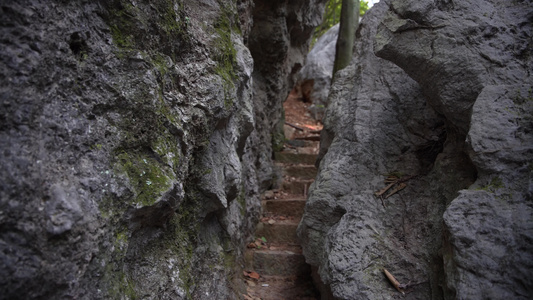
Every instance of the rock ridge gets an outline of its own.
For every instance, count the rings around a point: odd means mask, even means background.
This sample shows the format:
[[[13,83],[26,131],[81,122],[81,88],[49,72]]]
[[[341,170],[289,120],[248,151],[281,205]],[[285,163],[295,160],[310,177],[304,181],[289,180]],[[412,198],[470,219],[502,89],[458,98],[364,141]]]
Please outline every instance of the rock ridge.
[[[385,268],[407,286],[405,299],[477,299],[500,298],[526,299],[532,293],[533,285],[526,279],[530,274],[532,222],[531,191],[531,120],[529,116],[531,80],[531,9],[527,2],[475,1],[381,1],[366,13],[357,32],[354,57],[351,65],[338,73],[330,91],[321,139],[318,176],[311,187],[304,215],[298,230],[307,262],[317,267],[322,281],[330,287],[335,299],[369,299],[401,297],[382,272]],[[410,177],[399,190],[386,198],[375,195],[391,182]]]
[[[3,1],[0,9],[0,79],[0,160],[2,164],[0,194],[0,299],[137,299],[237,299],[243,286],[239,278],[245,240],[252,234],[260,212],[260,192],[273,185],[276,173],[272,160],[272,132],[281,117],[281,102],[286,96],[294,74],[303,62],[313,27],[320,22],[324,1],[306,1],[276,2],[215,0],[197,1],[168,0],[148,1]],[[275,46],[263,58],[258,43]],[[281,39],[267,28],[284,30]],[[269,24],[264,29],[253,25]],[[274,16],[266,19],[266,11]]]

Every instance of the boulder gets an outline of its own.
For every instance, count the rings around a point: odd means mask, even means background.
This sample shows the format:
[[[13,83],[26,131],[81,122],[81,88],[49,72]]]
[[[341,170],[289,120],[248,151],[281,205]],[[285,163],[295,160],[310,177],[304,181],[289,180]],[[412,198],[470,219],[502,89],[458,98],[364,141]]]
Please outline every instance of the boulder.
[[[336,48],[336,44],[339,28],[339,23],[331,28],[323,35],[319,38],[311,50],[307,55],[304,67],[300,70],[295,88],[301,96],[305,102],[310,102],[313,106],[313,110],[312,114],[315,119],[322,120],[323,113],[327,104],[327,99],[330,88]]]
[[[533,268],[533,209],[530,204],[533,199],[533,172],[531,160],[533,155],[533,96],[530,83],[523,85],[488,85],[480,93],[472,109],[471,125],[467,138],[467,150],[478,171],[477,181],[467,190],[463,190],[451,203],[443,216],[446,227],[446,241],[443,253],[447,287],[452,295],[467,299],[528,299],[533,291],[533,282],[529,279]]]
[[[383,272],[384,267],[405,285],[406,299],[527,299],[532,293],[531,270],[532,200],[531,101],[531,11],[525,2],[477,1],[380,1],[364,15],[356,35],[354,59],[346,69],[340,71],[331,88],[322,134],[318,176],[310,189],[305,212],[298,229],[307,261],[317,267],[321,279],[336,299],[373,299],[398,297],[399,292],[388,282]],[[389,189],[385,189],[391,180],[400,180]]]
[[[320,21],[325,0],[292,2],[208,0],[202,1],[4,1],[0,10],[0,75],[2,83],[0,87],[0,179],[0,299],[239,299],[243,287],[238,279],[244,245],[254,230],[260,211],[259,193],[276,179],[272,159],[272,132],[281,117],[281,101],[285,98],[304,59],[313,29]]]

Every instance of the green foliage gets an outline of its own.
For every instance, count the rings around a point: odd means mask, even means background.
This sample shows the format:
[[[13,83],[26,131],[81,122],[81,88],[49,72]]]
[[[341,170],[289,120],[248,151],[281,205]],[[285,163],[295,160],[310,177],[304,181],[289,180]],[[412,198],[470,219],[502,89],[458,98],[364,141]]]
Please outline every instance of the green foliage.
[[[368,5],[368,1],[366,1],[362,0],[361,2],[360,0],[360,9],[359,7],[360,12],[360,16],[363,16],[369,8]]]
[[[342,0],[329,0],[326,5],[322,23],[316,28],[312,38],[311,48],[320,37],[332,27],[336,24],[340,22]],[[360,18],[364,15],[369,8],[368,5],[368,1],[360,0]]]

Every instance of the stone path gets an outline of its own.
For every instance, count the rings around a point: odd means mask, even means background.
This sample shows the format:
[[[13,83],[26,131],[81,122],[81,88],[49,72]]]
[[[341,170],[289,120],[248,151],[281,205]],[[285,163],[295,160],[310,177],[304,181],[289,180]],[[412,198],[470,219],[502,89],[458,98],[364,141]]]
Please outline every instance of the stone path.
[[[311,267],[306,264],[296,233],[297,226],[301,219],[304,209],[308,188],[315,178],[317,170],[314,165],[318,148],[318,141],[294,140],[287,144],[284,151],[275,155],[276,164],[282,171],[283,178],[279,189],[267,191],[262,198],[263,215],[257,227],[255,235],[256,239],[253,243],[249,244],[246,251],[246,270],[250,272],[246,276],[247,294],[244,299],[277,299],[321,299],[312,284]]]

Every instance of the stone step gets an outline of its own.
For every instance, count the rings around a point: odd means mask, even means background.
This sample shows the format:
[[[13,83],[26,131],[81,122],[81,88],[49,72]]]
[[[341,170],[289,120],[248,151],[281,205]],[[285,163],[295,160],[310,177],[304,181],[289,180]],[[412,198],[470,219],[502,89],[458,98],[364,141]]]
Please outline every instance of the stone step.
[[[247,293],[251,299],[272,300],[278,300],[282,299],[289,300],[297,299],[304,300],[316,300],[320,299],[320,296],[314,287],[311,279],[307,276],[302,276],[298,277],[292,276],[262,276],[257,282],[247,281]]]
[[[293,195],[302,195],[302,197],[308,193],[310,185],[312,184],[314,180],[292,180],[290,181],[284,180],[281,185],[281,189],[286,192]]]
[[[312,135],[303,137],[299,137],[295,138],[295,140],[299,140],[312,141],[320,141],[320,135],[318,134],[314,134],[316,135]]]
[[[294,177],[298,179],[307,180],[315,179],[316,175],[317,175],[317,171],[316,167],[307,165],[285,165],[287,166],[283,166],[283,175]]]
[[[262,201],[263,211],[264,212],[269,214],[300,218],[302,217],[306,201],[305,199],[279,199],[275,200],[271,199],[272,200],[266,200]]]
[[[269,276],[270,275],[289,276],[291,275],[298,276],[311,274],[311,267],[305,263],[305,259],[302,253],[288,250],[279,250],[259,249],[253,251],[253,270],[262,276],[265,275]]]
[[[300,152],[299,149],[304,148],[311,148],[315,152],[317,151],[320,145],[319,141],[314,141],[302,139],[290,139],[285,141],[285,147],[284,151],[295,151]],[[305,153],[309,153],[311,152],[307,152],[304,150]]]
[[[314,165],[318,155],[312,154],[293,153],[289,152],[276,152],[275,155],[275,162],[286,163],[303,164],[310,165]]]
[[[283,178],[282,189],[264,192],[262,203],[262,210],[265,217],[256,227],[255,238],[265,237],[266,242],[256,247],[252,243],[252,248],[248,248],[245,252],[245,267],[256,272],[261,276],[259,280],[246,280],[248,295],[255,299],[259,298],[264,300],[273,299],[318,299],[318,295],[312,284],[311,273],[311,267],[306,264],[296,233],[298,224],[303,214],[306,202],[305,197],[311,184],[315,179],[317,171],[314,165],[317,157],[314,153],[317,147],[313,143],[306,141],[301,143],[305,147],[286,147],[287,151],[275,153],[276,165],[282,169]]]
[[[257,226],[255,233],[255,236],[259,238],[264,237],[268,243],[278,243],[295,244],[299,244],[298,238],[296,233],[299,220],[291,220],[277,221],[272,224],[265,222],[260,222]]]

